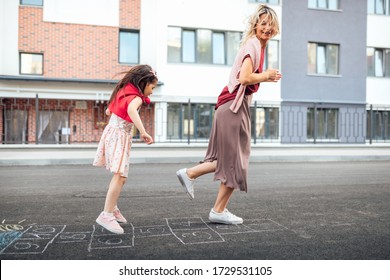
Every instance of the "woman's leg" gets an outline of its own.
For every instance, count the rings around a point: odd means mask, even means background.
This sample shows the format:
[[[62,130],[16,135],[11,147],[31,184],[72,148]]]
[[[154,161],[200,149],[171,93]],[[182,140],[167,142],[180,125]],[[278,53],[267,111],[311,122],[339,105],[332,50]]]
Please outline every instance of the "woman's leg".
[[[123,177],[122,177],[118,174],[114,174],[114,175],[110,183],[109,188],[107,192],[104,209],[105,212],[111,213],[114,211],[115,207],[117,204],[120,194],[125,183],[127,178]]]
[[[210,172],[215,172],[217,164],[217,162],[216,160],[212,162],[206,162],[202,163],[190,168],[187,168],[187,176],[191,179],[195,179],[205,174],[212,173]]]
[[[225,184],[221,183],[220,185],[218,194],[213,208],[216,212],[220,213],[224,211],[229,201],[231,196],[233,193],[234,189],[230,187],[227,187]]]
[[[212,162],[205,162],[197,165],[191,168],[183,168],[177,171],[176,174],[181,184],[185,189],[187,193],[188,196],[191,200],[194,199],[194,187],[195,179],[202,175],[213,172],[215,172],[217,164],[217,160]]]
[[[243,223],[243,219],[235,215],[228,211],[227,211],[226,207],[234,190],[234,189],[226,186],[225,184],[221,183],[217,197],[213,209],[211,209],[209,216],[209,220],[214,223],[231,224],[241,224]]]

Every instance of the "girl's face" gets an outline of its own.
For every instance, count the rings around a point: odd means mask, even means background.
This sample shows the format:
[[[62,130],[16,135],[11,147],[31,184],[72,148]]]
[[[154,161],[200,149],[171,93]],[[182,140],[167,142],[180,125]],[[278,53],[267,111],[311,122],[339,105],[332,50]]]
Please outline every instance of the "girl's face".
[[[270,16],[266,14],[262,14],[256,26],[256,36],[258,39],[267,41],[273,37],[274,32],[274,28],[272,24],[271,25],[271,20]]]
[[[144,89],[144,92],[143,93],[145,97],[146,97],[150,96],[153,92],[153,90],[157,87],[157,83],[158,83],[156,79],[153,83],[147,83],[147,84]]]

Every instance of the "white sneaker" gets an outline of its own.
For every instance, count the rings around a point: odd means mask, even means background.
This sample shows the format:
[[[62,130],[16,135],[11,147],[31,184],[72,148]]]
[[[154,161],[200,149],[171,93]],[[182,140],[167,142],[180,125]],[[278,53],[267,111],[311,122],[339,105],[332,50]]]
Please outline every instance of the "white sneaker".
[[[221,213],[216,212],[213,208],[212,208],[209,214],[209,220],[214,223],[231,224],[241,224],[243,223],[243,219],[233,214],[226,209]]]
[[[194,199],[194,188],[195,180],[189,178],[186,172],[187,170],[188,169],[184,168],[177,171],[176,174],[181,184],[185,189],[188,196],[191,200]]]

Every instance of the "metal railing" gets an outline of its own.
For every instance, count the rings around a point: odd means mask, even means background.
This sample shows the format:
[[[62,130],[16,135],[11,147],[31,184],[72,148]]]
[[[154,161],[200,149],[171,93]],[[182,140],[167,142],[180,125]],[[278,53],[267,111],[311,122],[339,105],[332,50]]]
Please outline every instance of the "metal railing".
[[[374,107],[373,105],[369,105],[367,109],[367,135],[366,140],[371,144],[374,142],[378,143],[385,142],[390,142],[390,107]]]
[[[376,107],[370,104],[365,110],[361,108],[348,108],[338,109],[315,104],[308,106],[282,107],[278,105],[255,103],[251,109],[252,143],[355,143],[373,143],[390,142],[390,107]],[[106,101],[59,100],[55,99],[41,99],[37,98],[0,98],[0,144],[62,144],[97,143],[108,120],[105,114]],[[155,136],[156,142],[185,143],[207,143],[211,128],[214,112],[214,104],[193,104],[189,99],[189,103],[168,103],[167,112],[167,118],[159,116],[164,114],[150,106],[142,109],[140,113],[146,128]],[[160,119],[165,119],[158,125],[166,127],[157,129],[155,114]],[[166,133],[165,139],[157,140],[164,129]],[[138,133],[134,129],[134,141],[140,141]]]

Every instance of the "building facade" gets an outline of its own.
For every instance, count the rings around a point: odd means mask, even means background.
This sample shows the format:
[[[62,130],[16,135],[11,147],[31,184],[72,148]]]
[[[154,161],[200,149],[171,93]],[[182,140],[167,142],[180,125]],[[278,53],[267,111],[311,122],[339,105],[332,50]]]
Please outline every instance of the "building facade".
[[[137,64],[149,64],[156,69],[160,82],[152,97],[152,105],[141,110],[141,116],[156,142],[207,142],[218,95],[227,83],[230,71],[245,25],[245,20],[260,3],[267,3],[277,11],[282,28],[281,34],[270,41],[266,52],[265,67],[280,69],[284,78],[278,83],[263,83],[254,97],[252,107],[252,136],[254,144],[267,142],[284,143],[365,143],[369,141],[386,141],[390,139],[390,33],[389,0],[323,0],[215,0],[211,1],[151,0],[3,0],[0,4],[0,37],[2,41],[0,48],[0,128],[2,144],[23,143],[97,143],[107,120],[104,111],[111,92],[122,72]]]
[[[5,144],[12,143],[35,143],[40,144],[51,143],[92,143],[98,141],[107,119],[104,113],[104,107],[121,72],[126,71],[139,60],[140,0],[109,1],[105,0],[90,1],[30,0],[2,0],[0,4],[1,23],[0,28],[1,45],[0,54],[0,120],[1,142]],[[148,129],[153,132],[153,108],[149,107],[141,112],[149,125]]]
[[[283,1],[283,9],[289,12],[283,14],[282,55],[282,69],[285,74],[281,88],[282,95],[281,112],[282,118],[281,139],[282,143],[305,143],[309,141],[317,142],[364,143],[366,132],[366,79],[367,75],[366,48],[367,5],[366,1],[341,0],[337,1],[315,1],[299,0],[297,1]]]

